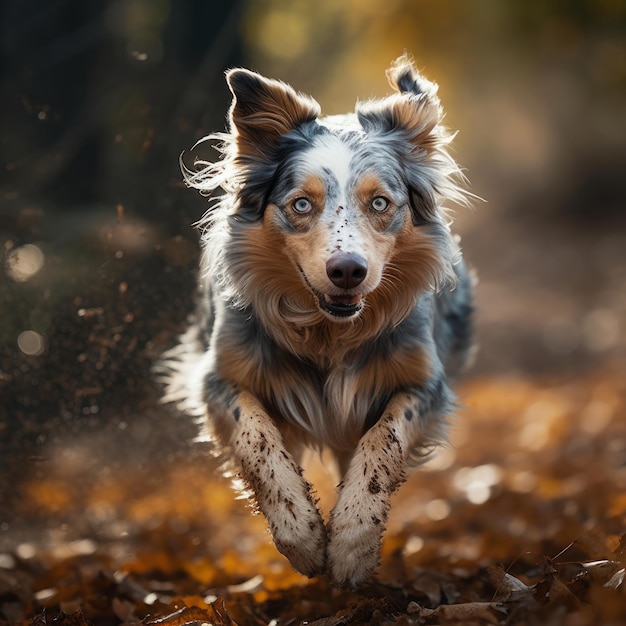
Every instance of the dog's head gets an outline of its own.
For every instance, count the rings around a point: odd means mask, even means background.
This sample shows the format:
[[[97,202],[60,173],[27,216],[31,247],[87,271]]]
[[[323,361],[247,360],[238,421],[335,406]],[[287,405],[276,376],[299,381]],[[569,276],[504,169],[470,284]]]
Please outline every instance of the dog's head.
[[[448,201],[464,201],[463,177],[447,149],[452,138],[442,125],[443,113],[434,84],[421,77],[405,55],[388,70],[389,82],[397,93],[383,99],[358,104],[354,115],[320,118],[320,106],[311,98],[297,92],[287,85],[241,68],[229,71],[226,78],[234,97],[229,116],[231,133],[223,136],[223,161],[187,178],[191,185],[210,191],[221,185],[228,197],[217,208],[228,213],[229,250],[224,253],[226,269],[246,303],[256,299],[245,291],[260,290],[261,296],[289,301],[291,310],[312,310],[332,321],[356,320],[369,310],[382,324],[398,323],[411,309],[422,290],[435,289],[453,275],[454,250],[443,205]]]

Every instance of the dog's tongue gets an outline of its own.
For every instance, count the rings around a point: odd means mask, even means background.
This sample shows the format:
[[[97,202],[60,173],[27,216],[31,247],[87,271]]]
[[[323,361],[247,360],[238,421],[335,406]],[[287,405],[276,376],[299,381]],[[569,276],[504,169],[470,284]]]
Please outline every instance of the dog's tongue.
[[[362,295],[332,295],[324,294],[325,301],[329,304],[335,306],[345,306],[345,307],[358,305],[362,299]]]

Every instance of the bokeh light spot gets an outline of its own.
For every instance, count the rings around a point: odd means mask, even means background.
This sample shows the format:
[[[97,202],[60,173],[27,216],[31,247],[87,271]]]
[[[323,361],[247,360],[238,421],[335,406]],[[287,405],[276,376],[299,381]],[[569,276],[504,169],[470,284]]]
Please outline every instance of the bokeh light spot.
[[[446,500],[440,499],[434,499],[427,504],[425,512],[428,517],[429,518],[434,521],[438,521],[442,520],[446,518],[450,515],[451,509],[450,504]]]
[[[25,354],[29,356],[39,356],[45,351],[45,342],[43,336],[32,330],[28,330],[18,334],[17,342],[19,349]]]
[[[501,482],[502,474],[500,467],[494,464],[486,464],[475,467],[464,467],[459,469],[454,475],[453,482],[456,488],[464,492],[467,499],[474,504],[483,504],[490,498],[492,488]]]
[[[9,277],[17,282],[24,282],[28,280],[41,270],[45,261],[44,255],[40,248],[32,244],[26,244],[8,253],[5,265],[6,271]]]
[[[403,551],[405,556],[409,556],[418,552],[422,550],[425,544],[424,538],[416,535],[411,535],[406,542]]]

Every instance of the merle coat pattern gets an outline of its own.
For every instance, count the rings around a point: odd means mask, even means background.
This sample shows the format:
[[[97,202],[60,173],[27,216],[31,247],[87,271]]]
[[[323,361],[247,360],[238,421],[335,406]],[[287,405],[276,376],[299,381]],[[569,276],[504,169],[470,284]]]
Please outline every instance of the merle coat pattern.
[[[194,172],[183,167],[188,185],[213,196],[211,206],[201,223],[204,247],[197,318],[170,356],[169,398],[200,415],[215,449],[267,519],[276,546],[301,573],[311,576],[326,572],[335,584],[356,586],[369,578],[377,565],[391,496],[405,479],[408,470],[445,439],[446,418],[455,407],[448,380],[463,366],[470,348],[471,285],[457,242],[451,235],[446,203],[465,203],[464,179],[447,148],[452,138],[442,124],[443,115],[434,84],[421,77],[407,56],[399,58],[387,73],[394,95],[357,105],[354,115],[321,117],[318,103],[283,83],[243,69],[229,70],[226,78],[233,95],[228,132],[208,138],[219,143],[222,156],[216,163],[200,162]],[[298,462],[305,447],[327,448],[335,456],[341,478],[336,503],[326,524]]]

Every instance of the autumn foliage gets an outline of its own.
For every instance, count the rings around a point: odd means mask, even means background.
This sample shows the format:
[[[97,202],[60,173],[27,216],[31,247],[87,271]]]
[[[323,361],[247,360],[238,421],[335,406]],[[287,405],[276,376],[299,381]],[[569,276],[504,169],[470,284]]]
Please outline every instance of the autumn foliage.
[[[261,517],[253,515],[244,501],[234,499],[228,483],[200,448],[166,459],[154,459],[150,468],[128,466],[96,478],[87,488],[72,480],[77,461],[56,462],[52,472],[27,484],[20,505],[23,515],[46,519],[49,530],[40,540],[20,543],[12,553],[0,554],[0,622],[36,625],[138,624],[172,626],[188,624],[436,624],[621,624],[626,616],[624,574],[626,562],[625,431],[626,386],[619,376],[606,372],[589,377],[549,382],[511,377],[469,381],[460,389],[463,406],[453,427],[453,444],[411,478],[396,497],[377,578],[358,592],[332,588],[323,577],[309,580],[295,573],[272,545]],[[333,477],[321,460],[312,457],[308,470],[327,512],[334,496]],[[67,525],[82,530],[79,537],[67,531]]]

